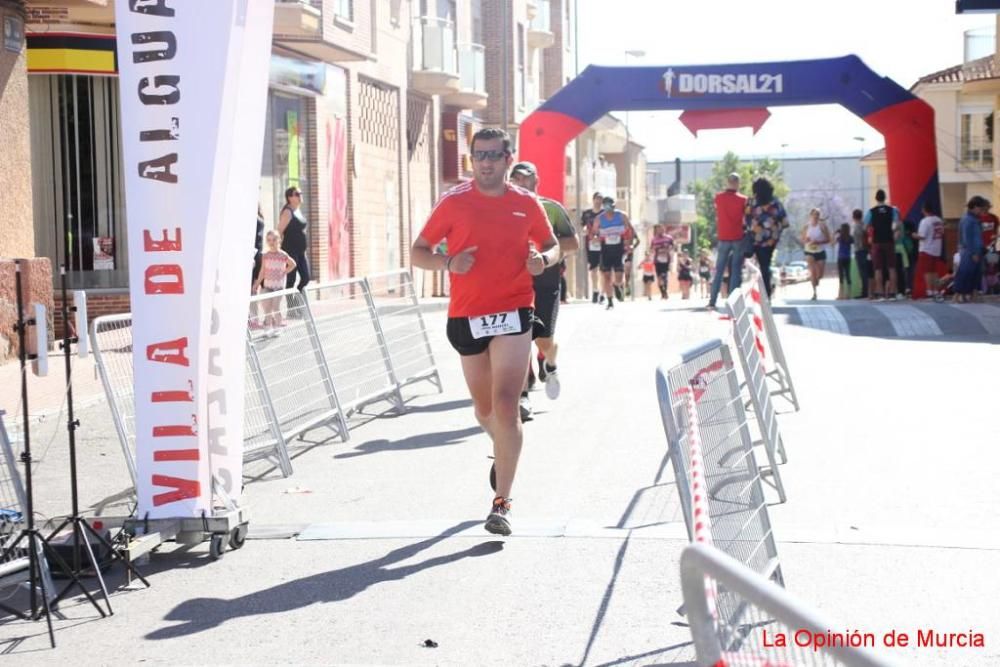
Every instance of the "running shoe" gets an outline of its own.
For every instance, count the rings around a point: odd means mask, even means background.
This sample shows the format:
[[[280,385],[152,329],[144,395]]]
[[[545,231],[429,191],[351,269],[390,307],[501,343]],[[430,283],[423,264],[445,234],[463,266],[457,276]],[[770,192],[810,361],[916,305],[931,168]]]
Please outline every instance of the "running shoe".
[[[540,360],[539,363],[538,380],[543,383],[546,383],[546,379],[548,374],[546,367],[546,363],[542,360]]]
[[[624,296],[623,291],[621,286],[615,285],[613,289],[614,289],[614,294],[620,303],[624,300]]]
[[[519,410],[521,422],[524,423],[533,420],[533,411],[528,397],[526,393],[522,393],[519,402]]]
[[[546,396],[551,400],[555,400],[559,397],[561,388],[559,379],[556,368],[549,367],[546,372],[545,387]],[[547,364],[543,362],[543,366],[547,366]]]
[[[597,292],[593,292],[592,295],[592,302],[597,305],[599,297],[599,293]]]
[[[614,304],[613,299],[608,299],[607,305],[606,306],[606,310],[610,310],[614,308]]]
[[[509,517],[511,510],[511,499],[497,496],[493,501],[490,512],[486,520],[484,527],[486,531],[496,535],[509,536],[511,533],[511,525]]]
[[[605,300],[605,296],[603,293],[599,295],[598,305],[599,304],[603,304]]]
[[[901,301],[906,299],[906,295],[897,293],[895,298],[897,301]]]

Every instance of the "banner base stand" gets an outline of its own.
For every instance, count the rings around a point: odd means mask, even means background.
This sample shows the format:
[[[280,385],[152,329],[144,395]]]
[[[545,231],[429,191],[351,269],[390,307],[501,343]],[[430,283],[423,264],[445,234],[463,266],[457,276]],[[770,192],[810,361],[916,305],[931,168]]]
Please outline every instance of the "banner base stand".
[[[208,541],[210,545],[209,555],[214,560],[220,560],[226,551],[240,549],[245,544],[249,525],[248,505],[218,511],[210,515],[206,513],[199,517],[149,518],[125,517],[100,517],[102,524],[108,528],[121,527],[129,538],[121,550],[128,562],[132,562],[152,552],[166,542],[188,545],[196,545]]]

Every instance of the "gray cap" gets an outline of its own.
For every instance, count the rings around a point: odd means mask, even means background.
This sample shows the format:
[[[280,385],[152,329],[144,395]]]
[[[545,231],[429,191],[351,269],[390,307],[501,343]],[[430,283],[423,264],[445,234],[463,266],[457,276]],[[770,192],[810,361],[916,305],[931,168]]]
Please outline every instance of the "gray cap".
[[[523,161],[515,164],[512,168],[510,174],[514,175],[537,176],[537,167],[531,162],[527,161]]]

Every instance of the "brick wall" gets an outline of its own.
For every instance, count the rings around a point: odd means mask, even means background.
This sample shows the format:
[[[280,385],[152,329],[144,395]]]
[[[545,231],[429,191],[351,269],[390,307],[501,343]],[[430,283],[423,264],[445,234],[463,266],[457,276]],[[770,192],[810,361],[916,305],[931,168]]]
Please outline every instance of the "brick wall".
[[[102,290],[98,292],[87,292],[87,303],[88,329],[91,323],[100,316],[127,313],[131,311],[130,296],[127,289],[121,290]],[[57,292],[54,297],[53,326],[54,335],[57,339],[63,336],[62,302],[61,293]],[[73,297],[71,291],[67,294],[69,303],[68,308],[73,306]],[[75,316],[71,311],[68,317],[75,327]],[[71,333],[78,333],[71,329]]]
[[[13,259],[0,259],[0,363],[7,362],[17,358],[19,353],[18,335],[14,327],[18,320],[15,264]],[[51,264],[47,258],[33,258],[22,261],[21,268],[22,298],[26,317],[33,317],[33,304],[41,304],[47,308],[48,324],[52,325],[53,297]],[[27,347],[29,353],[34,351],[34,347],[30,342],[34,334],[30,327],[26,333],[29,343]],[[48,340],[52,340],[52,329],[50,325]]]
[[[511,122],[516,99],[515,90],[516,59],[514,51],[516,47],[514,12],[514,4],[506,0],[483,0],[482,6],[483,20],[483,36],[485,55],[485,83],[490,102],[482,114],[485,124],[499,126],[503,121],[503,111],[504,89],[503,85],[504,39],[507,39],[507,97],[508,101],[507,120]]]
[[[399,246],[402,236],[402,226],[400,144],[400,91],[396,88],[372,79],[359,76],[355,125],[357,131],[356,140],[352,140],[356,171],[352,198],[353,210],[353,245],[352,252],[355,276],[385,271],[391,265],[400,266]],[[387,243],[394,235],[397,240],[391,249]],[[394,254],[395,262],[390,261]]]
[[[0,45],[0,147],[0,203],[0,257],[31,257],[35,255],[35,242],[32,218],[32,193],[28,79],[26,65],[26,46],[22,39],[20,53],[15,53]],[[22,12],[8,0],[0,0],[0,16],[23,16]]]
[[[374,32],[375,10],[375,4],[377,0],[353,0],[353,18],[350,22],[335,16],[333,0],[323,0],[323,32],[325,40],[362,54],[372,53],[375,48]]]

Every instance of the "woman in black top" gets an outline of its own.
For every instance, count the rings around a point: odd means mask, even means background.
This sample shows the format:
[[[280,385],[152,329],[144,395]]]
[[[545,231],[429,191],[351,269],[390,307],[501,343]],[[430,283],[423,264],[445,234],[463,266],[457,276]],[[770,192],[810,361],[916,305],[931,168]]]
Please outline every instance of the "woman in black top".
[[[306,220],[300,211],[302,194],[298,187],[290,187],[285,192],[286,204],[281,211],[278,223],[278,231],[282,236],[281,249],[290,255],[296,264],[296,269],[287,275],[286,282],[286,288],[293,288],[296,284],[296,275],[299,279],[298,290],[303,290],[310,280],[310,272],[307,257],[307,251]]]

